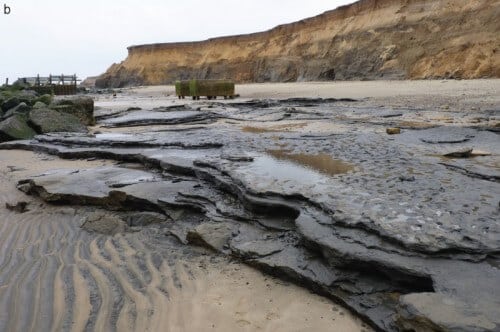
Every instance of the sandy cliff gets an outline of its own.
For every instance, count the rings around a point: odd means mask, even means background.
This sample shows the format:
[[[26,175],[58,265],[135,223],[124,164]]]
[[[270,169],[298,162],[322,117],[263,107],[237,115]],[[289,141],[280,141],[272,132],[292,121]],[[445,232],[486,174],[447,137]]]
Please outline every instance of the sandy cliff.
[[[350,5],[326,12],[318,16],[282,26],[260,33],[210,39],[202,42],[170,43],[133,46],[128,48],[128,57],[119,64],[113,64],[95,83],[101,87],[117,87],[140,84],[149,85],[169,83],[178,79],[195,78],[231,78],[239,82],[280,82],[322,80],[379,79],[415,79],[445,77],[464,78],[500,77],[500,0],[362,0]]]

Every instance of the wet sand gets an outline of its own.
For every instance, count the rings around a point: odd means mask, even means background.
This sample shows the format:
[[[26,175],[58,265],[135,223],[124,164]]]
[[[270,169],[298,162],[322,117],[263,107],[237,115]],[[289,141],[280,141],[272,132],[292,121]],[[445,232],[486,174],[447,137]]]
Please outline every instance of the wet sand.
[[[18,179],[60,168],[81,169],[107,165],[112,162],[96,160],[63,160],[42,154],[13,150],[0,153],[0,283],[0,330],[5,331],[208,331],[371,331],[368,327],[341,307],[322,297],[312,294],[301,288],[264,275],[247,266],[229,261],[223,257],[208,255],[204,248],[184,250],[153,228],[111,236],[88,233],[80,228],[84,216],[90,212],[86,207],[62,207],[47,205],[37,198],[27,196],[14,187]],[[14,203],[28,201],[28,212],[21,214],[5,209],[5,203]]]

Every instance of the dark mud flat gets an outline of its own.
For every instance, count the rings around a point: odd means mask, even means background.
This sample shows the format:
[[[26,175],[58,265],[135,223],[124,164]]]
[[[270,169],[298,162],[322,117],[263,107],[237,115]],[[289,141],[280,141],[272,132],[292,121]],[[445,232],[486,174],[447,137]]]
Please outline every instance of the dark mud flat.
[[[27,149],[66,158],[98,158],[114,160],[124,164],[81,170],[57,170],[19,181],[18,189],[54,204],[90,205],[122,213],[125,221],[127,213],[146,212],[164,216],[170,221],[161,229],[166,240],[176,239],[178,246],[204,246],[239,259],[268,273],[297,283],[344,304],[377,329],[383,331],[500,331],[500,166],[499,134],[481,127],[445,125],[436,122],[393,136],[386,135],[384,128],[416,120],[409,110],[379,110],[371,112],[352,101],[295,99],[285,101],[254,101],[247,103],[192,105],[181,110],[148,113],[124,114],[102,120],[104,125],[142,125],[144,130],[131,133],[126,131],[89,135],[54,134],[0,145],[0,149]],[[243,131],[233,124],[292,124],[305,121],[340,126],[345,130],[317,133],[294,131]],[[441,156],[466,148],[487,150],[489,155],[466,159],[445,158]],[[177,126],[200,123],[200,113],[215,124],[193,128]],[[143,165],[140,170],[128,163]]]

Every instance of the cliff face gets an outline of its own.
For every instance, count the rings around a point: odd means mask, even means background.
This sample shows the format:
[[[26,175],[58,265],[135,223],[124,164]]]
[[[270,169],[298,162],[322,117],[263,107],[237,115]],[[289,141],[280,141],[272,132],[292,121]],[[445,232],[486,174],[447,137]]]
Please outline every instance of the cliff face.
[[[199,42],[155,44],[129,47],[127,59],[119,64],[114,64],[95,82],[98,87],[119,87],[129,85],[149,85],[170,83],[178,79],[199,78],[228,78],[240,82],[278,82],[324,80],[377,79],[414,79],[446,77],[463,78],[500,77],[500,0],[361,0],[351,5],[345,6],[302,21],[280,26],[268,31],[254,34],[217,38]]]

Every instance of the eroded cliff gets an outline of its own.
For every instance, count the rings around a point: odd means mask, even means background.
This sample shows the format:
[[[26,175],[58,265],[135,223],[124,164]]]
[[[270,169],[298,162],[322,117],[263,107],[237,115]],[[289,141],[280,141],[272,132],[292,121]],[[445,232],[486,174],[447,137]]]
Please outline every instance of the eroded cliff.
[[[200,42],[170,43],[133,46],[128,48],[128,57],[119,64],[114,64],[95,81],[98,87],[120,87],[130,85],[150,85],[170,83],[178,79],[197,78],[230,78],[240,82],[281,82],[323,80],[380,79],[465,78],[500,77],[500,0],[361,0],[351,5],[345,6],[302,21],[280,26],[268,31],[253,34],[216,38]]]

